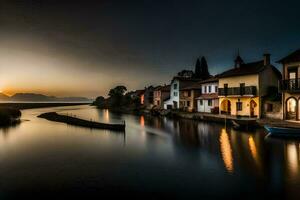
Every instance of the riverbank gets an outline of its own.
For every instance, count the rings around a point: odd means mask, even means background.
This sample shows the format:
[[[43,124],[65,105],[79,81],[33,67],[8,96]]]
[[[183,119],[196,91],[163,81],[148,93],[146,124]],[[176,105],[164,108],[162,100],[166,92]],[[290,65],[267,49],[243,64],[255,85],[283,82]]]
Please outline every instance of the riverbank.
[[[20,110],[13,108],[0,108],[0,126],[8,126],[16,124],[20,122],[21,112]]]
[[[265,125],[274,126],[279,126],[296,128],[300,128],[300,123],[297,122],[278,119],[273,119],[265,118],[259,119],[255,118],[243,117],[239,117],[228,115],[221,114],[201,113],[194,113],[179,111],[168,111],[170,112],[163,111],[162,114],[167,116],[180,118],[196,120],[202,121],[213,122],[221,123],[225,123],[225,119],[227,124],[232,124],[232,120],[240,122],[249,120],[249,122],[255,120],[256,122],[256,126],[260,127],[264,127]]]
[[[143,109],[138,112],[138,114],[141,114],[157,116],[164,116],[172,118],[180,118],[193,120],[210,122],[221,123],[225,124],[225,120],[227,125],[233,125],[232,121],[239,122],[243,124],[247,124],[247,121],[249,121],[249,125],[263,128],[265,125],[274,126],[279,126],[295,128],[300,128],[300,123],[292,121],[277,119],[262,118],[262,119],[253,118],[245,117],[240,117],[222,114],[202,113],[195,113],[187,112],[176,110],[151,110]],[[254,121],[257,123],[253,124],[253,122]]]
[[[91,103],[63,103],[57,102],[53,103],[49,102],[41,103],[40,102],[36,103],[32,102],[28,103],[23,102],[21,103],[16,102],[14,103],[0,103],[0,108],[12,108],[21,110],[26,109],[39,108],[54,107],[67,106],[84,105],[88,105]]]
[[[105,129],[120,131],[125,131],[125,123],[121,124],[110,124],[97,122],[91,121],[86,120],[70,116],[58,114],[55,112],[47,112],[49,113],[44,113],[38,116],[39,118],[43,118],[48,120],[51,121],[60,122],[72,125],[90,128]]]

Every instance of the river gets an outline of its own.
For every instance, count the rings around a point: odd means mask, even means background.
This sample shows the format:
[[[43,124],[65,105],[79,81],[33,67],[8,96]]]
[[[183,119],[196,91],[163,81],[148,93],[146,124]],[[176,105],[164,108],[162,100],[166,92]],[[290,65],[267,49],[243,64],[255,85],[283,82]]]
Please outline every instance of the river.
[[[52,108],[30,109],[22,111],[22,123],[17,126],[4,129],[0,129],[0,197],[9,198],[31,196],[56,197],[57,195],[69,197],[88,196],[112,197],[161,198],[185,199],[194,198],[240,198],[247,199],[271,197],[275,199],[279,198],[296,199],[300,194],[300,161],[299,140],[288,140],[266,137],[266,133],[262,128],[252,132],[237,131],[222,124],[199,122],[181,119],[179,120],[164,118],[111,113],[107,110],[99,110],[93,107],[84,105]],[[35,117],[41,113],[53,111],[90,120],[115,123],[126,121],[126,133],[106,130],[88,129],[45,120]]]

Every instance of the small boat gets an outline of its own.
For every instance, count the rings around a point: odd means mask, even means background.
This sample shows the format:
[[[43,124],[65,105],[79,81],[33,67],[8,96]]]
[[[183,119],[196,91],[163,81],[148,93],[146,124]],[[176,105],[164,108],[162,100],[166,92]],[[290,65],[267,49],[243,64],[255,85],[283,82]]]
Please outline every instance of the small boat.
[[[275,126],[273,127],[265,125],[264,128],[268,131],[270,135],[279,136],[283,136],[296,137],[300,137],[300,128],[288,127],[275,127]]]

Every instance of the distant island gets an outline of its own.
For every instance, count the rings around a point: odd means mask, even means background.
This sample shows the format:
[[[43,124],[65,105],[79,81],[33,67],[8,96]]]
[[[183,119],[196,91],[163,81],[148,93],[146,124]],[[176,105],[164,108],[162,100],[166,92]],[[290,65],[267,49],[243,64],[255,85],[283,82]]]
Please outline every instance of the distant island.
[[[2,93],[0,93],[0,101],[11,102],[92,102],[92,99],[90,99],[83,97],[61,97],[49,96],[41,94],[33,93],[17,93],[12,96],[9,96]]]

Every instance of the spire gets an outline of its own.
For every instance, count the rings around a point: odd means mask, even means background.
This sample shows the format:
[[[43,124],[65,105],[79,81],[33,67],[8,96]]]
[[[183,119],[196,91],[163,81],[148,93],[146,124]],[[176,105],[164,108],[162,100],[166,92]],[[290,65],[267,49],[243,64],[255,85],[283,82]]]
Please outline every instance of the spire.
[[[237,56],[235,60],[234,59],[235,64],[235,68],[239,68],[243,63],[244,65],[244,62],[240,55],[239,49],[238,48]]]
[[[198,58],[196,62],[195,69],[195,78],[200,78],[202,73],[201,66],[199,58]]]

